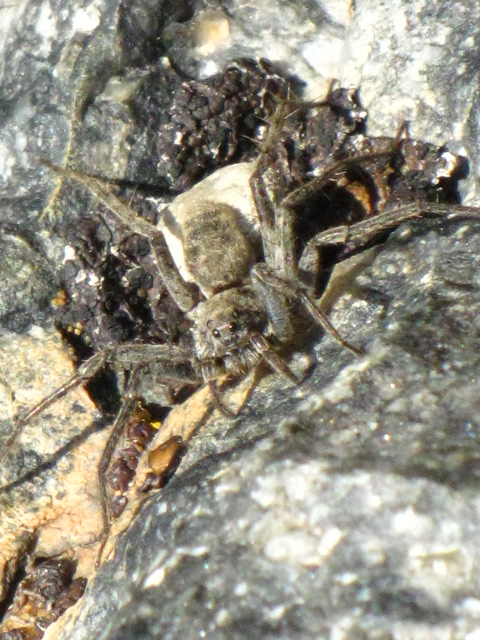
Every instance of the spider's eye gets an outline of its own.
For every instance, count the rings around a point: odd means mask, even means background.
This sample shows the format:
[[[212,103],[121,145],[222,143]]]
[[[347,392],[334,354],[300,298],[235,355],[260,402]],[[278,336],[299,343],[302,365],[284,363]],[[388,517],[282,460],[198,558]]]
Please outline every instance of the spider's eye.
[[[229,325],[229,331],[232,333],[236,332],[238,328],[238,327],[237,323],[233,322],[232,321]]]
[[[219,338],[220,336],[220,331],[218,329],[214,329],[212,333],[215,338]]]

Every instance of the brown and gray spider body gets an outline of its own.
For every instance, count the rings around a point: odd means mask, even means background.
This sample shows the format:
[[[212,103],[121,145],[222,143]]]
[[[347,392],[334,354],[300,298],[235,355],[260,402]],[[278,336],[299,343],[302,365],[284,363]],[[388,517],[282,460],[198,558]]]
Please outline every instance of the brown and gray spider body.
[[[227,415],[233,415],[222,399],[217,384],[219,374],[226,373],[234,377],[241,376],[263,362],[292,381],[298,382],[282,354],[298,338],[300,317],[302,326],[307,318],[327,331],[344,346],[358,354],[362,351],[341,338],[317,304],[311,288],[302,283],[299,265],[312,263],[310,254],[321,258],[323,247],[341,247],[343,258],[371,242],[382,232],[423,214],[436,216],[448,214],[453,207],[437,204],[412,202],[381,211],[351,224],[340,225],[318,233],[299,251],[295,235],[295,210],[351,160],[333,163],[307,184],[290,191],[272,177],[272,191],[268,191],[265,176],[275,159],[276,147],[289,106],[285,103],[279,107],[257,161],[237,166],[235,180],[231,166],[222,170],[176,200],[164,215],[159,229],[136,215],[130,208],[113,194],[106,182],[74,171],[51,168],[62,177],[75,180],[91,191],[119,221],[132,231],[148,238],[158,270],[169,292],[181,310],[188,314],[193,324],[191,353],[173,345],[126,344],[104,349],[85,362],[73,378],[19,418],[15,429],[0,455],[4,457],[13,444],[23,425],[71,389],[89,379],[108,362],[130,372],[122,406],[115,420],[111,435],[99,465],[99,475],[104,511],[104,528],[107,533],[110,516],[105,475],[125,423],[135,404],[140,378],[148,367],[159,368],[164,384],[183,382],[209,384],[215,405]],[[234,207],[219,195],[214,198],[209,187],[214,180],[219,184],[225,194],[230,190],[238,193],[238,206]],[[456,214],[478,216],[477,210],[466,207],[456,207]],[[389,151],[374,152],[363,156],[370,160],[387,156]],[[203,299],[197,303],[198,291]]]

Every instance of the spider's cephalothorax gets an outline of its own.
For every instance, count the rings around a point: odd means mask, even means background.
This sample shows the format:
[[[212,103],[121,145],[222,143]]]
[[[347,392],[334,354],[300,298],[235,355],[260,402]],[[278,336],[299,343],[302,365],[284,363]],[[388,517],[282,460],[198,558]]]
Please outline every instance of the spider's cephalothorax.
[[[263,337],[267,339],[271,334],[269,318],[265,308],[252,285],[245,285],[226,290],[198,305],[194,311],[195,321],[193,330],[196,356],[203,370],[209,373],[208,378],[214,377],[217,373],[216,369],[222,368],[227,372],[236,376],[246,373],[262,360],[261,352],[255,347],[255,341]]]

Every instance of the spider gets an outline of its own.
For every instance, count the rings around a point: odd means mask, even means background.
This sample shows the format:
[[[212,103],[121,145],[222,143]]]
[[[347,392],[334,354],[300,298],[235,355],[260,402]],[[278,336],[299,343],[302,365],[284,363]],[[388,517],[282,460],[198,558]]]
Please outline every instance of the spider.
[[[124,426],[135,405],[142,376],[149,367],[159,367],[164,384],[180,383],[208,384],[215,406],[228,417],[236,416],[223,401],[218,382],[221,373],[236,379],[263,363],[295,384],[300,382],[287,363],[285,355],[294,344],[306,321],[320,326],[345,347],[360,356],[364,349],[351,344],[338,333],[316,301],[313,288],[302,283],[301,268],[311,263],[311,254],[319,258],[327,247],[335,247],[338,259],[343,259],[373,242],[380,235],[406,221],[424,215],[443,216],[453,211],[451,206],[434,203],[412,202],[381,211],[376,215],[351,224],[337,226],[318,233],[298,250],[295,234],[296,209],[322,188],[334,174],[349,164],[386,157],[392,153],[391,141],[388,151],[369,153],[334,163],[311,181],[286,194],[273,178],[274,202],[267,187],[267,172],[273,161],[284,121],[293,105],[283,101],[278,107],[257,160],[240,168],[241,181],[234,187],[248,190],[253,200],[256,219],[248,230],[239,220],[239,213],[230,205],[203,197],[186,208],[166,212],[163,230],[136,216],[132,209],[115,196],[105,181],[71,170],[47,165],[61,177],[71,179],[85,186],[122,224],[149,240],[158,270],[168,290],[180,309],[189,316],[193,323],[191,352],[174,345],[123,344],[103,349],[84,362],[74,376],[35,406],[18,417],[14,430],[0,454],[0,462],[13,445],[23,426],[70,390],[87,381],[109,362],[130,372],[121,408],[116,417],[98,468],[103,518],[102,550],[108,532],[111,516],[105,477]],[[191,285],[182,274],[186,269],[205,299],[197,302]],[[475,208],[455,206],[453,213],[476,217],[480,214]],[[172,241],[182,245],[181,265],[176,263],[171,252]],[[256,226],[259,230],[260,248],[254,239]],[[227,166],[222,176],[226,181],[229,170]]]

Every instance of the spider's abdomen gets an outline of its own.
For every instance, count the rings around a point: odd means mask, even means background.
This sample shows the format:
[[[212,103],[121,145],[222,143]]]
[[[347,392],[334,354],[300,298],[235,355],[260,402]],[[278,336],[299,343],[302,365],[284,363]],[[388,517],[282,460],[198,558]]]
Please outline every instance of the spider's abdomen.
[[[239,163],[220,169],[188,191],[176,197],[163,213],[160,226],[174,261],[183,279],[196,284],[204,296],[208,298],[223,290],[237,285],[248,277],[250,268],[263,257],[260,238],[258,216],[249,186],[249,182],[253,168],[252,163]]]
[[[251,244],[238,225],[234,209],[228,205],[211,202],[203,202],[201,207],[190,213],[189,224],[185,226],[183,238],[183,246],[186,265],[195,276],[196,282],[201,289],[214,292],[220,291],[233,284],[237,284],[247,277],[250,269],[254,262],[255,257]]]

